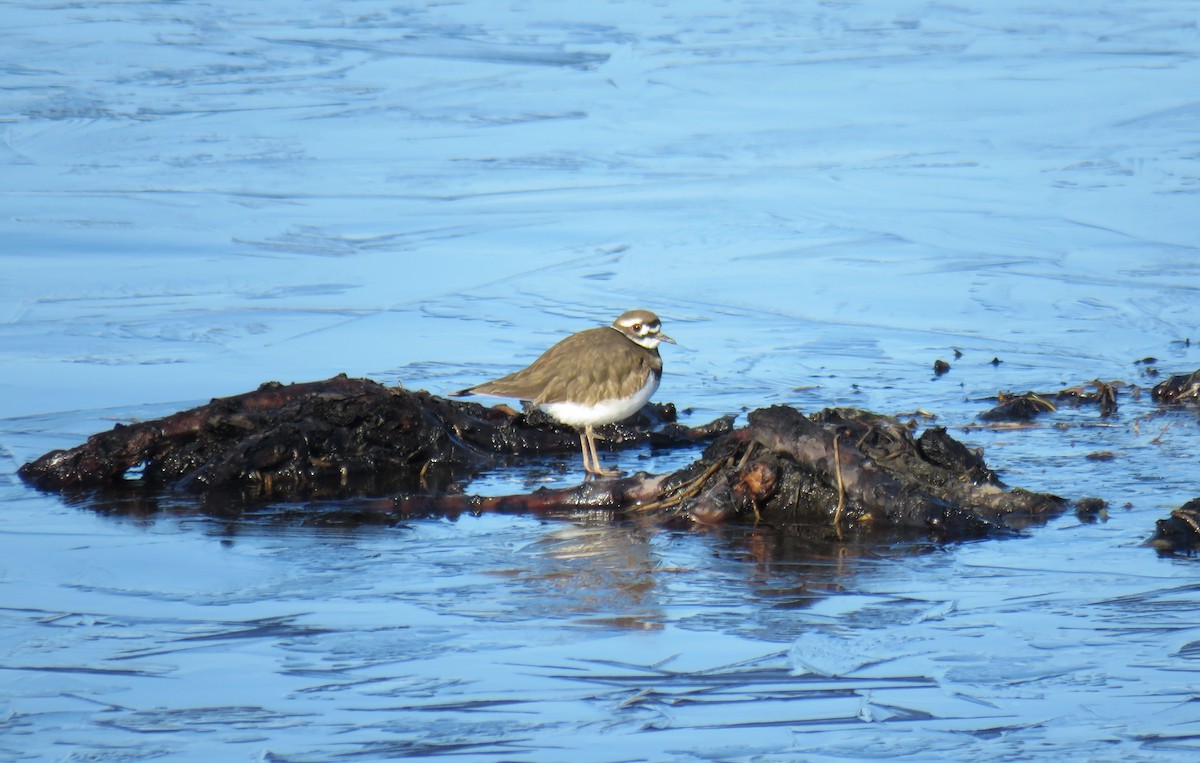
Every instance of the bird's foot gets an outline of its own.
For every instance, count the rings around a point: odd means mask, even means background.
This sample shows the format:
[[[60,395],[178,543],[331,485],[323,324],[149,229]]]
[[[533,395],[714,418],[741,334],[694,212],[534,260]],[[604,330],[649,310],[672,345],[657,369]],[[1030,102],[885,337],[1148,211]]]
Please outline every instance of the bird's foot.
[[[598,468],[589,468],[587,471],[587,477],[601,478],[616,477],[625,474],[625,472],[621,470],[615,469],[610,470],[600,467]]]

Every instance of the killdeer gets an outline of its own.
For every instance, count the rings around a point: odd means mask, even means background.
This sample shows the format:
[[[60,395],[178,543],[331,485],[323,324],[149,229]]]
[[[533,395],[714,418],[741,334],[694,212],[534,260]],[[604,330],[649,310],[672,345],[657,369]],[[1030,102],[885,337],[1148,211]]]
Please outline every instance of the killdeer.
[[[623,420],[640,410],[658,388],[662,372],[662,361],[657,347],[661,342],[676,343],[673,339],[662,333],[660,320],[654,313],[644,310],[632,310],[621,315],[609,326],[590,329],[571,335],[554,345],[526,368],[501,378],[460,391],[454,395],[484,394],[530,401],[557,421],[579,430],[584,469],[588,475],[613,476],[621,472],[604,470],[600,465],[593,427]]]

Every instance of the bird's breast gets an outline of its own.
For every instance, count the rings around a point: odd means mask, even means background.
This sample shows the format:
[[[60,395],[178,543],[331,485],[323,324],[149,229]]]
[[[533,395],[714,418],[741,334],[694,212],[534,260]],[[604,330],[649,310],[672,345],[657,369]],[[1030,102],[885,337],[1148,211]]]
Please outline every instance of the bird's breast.
[[[628,398],[610,398],[591,403],[564,401],[543,403],[539,406],[550,416],[561,423],[575,427],[594,426],[617,422],[626,419],[641,409],[650,399],[659,386],[660,374],[650,373],[641,389]]]

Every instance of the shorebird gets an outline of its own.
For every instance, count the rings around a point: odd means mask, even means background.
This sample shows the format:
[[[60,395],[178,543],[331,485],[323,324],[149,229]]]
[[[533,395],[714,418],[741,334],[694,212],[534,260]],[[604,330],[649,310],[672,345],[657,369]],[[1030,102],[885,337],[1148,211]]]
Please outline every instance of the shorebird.
[[[529,401],[557,421],[578,429],[585,473],[596,476],[614,476],[621,472],[602,469],[596,449],[594,427],[623,420],[640,410],[658,388],[662,373],[662,361],[657,348],[661,342],[676,343],[661,331],[661,321],[652,311],[632,310],[622,314],[609,326],[593,328],[568,336],[547,350],[529,366],[506,376],[460,391],[454,395],[484,394]]]

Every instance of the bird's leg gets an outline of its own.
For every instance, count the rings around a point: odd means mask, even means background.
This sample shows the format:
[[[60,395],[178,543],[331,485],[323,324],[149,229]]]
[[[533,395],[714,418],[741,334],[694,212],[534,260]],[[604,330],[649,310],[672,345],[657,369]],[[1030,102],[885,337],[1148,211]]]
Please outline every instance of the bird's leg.
[[[585,473],[589,475],[594,474],[587,441],[585,438],[584,432],[580,431],[579,433],[582,457],[583,457],[583,464]]]
[[[593,469],[588,473],[600,477],[608,477],[620,475],[624,472],[617,470],[606,470],[601,466],[599,457],[595,442],[595,433],[590,425],[585,428],[585,433],[592,459]]]

